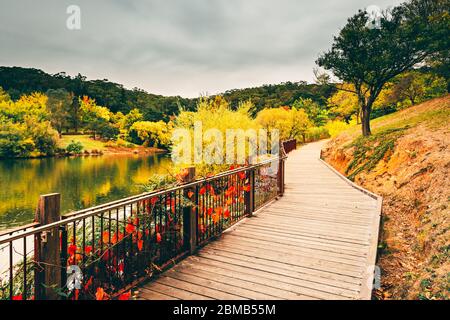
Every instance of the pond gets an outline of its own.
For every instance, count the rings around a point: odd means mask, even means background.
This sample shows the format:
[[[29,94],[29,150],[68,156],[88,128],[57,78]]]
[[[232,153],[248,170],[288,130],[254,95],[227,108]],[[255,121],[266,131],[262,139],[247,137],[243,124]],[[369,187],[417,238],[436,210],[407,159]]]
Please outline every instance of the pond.
[[[124,155],[114,155],[62,158],[22,159],[0,160],[0,230],[33,222],[35,209],[40,195],[57,192],[61,194],[61,212],[65,213],[108,202],[143,192],[142,184],[146,183],[151,175],[157,173],[165,173],[170,167],[172,162],[169,156],[161,154],[143,155]]]

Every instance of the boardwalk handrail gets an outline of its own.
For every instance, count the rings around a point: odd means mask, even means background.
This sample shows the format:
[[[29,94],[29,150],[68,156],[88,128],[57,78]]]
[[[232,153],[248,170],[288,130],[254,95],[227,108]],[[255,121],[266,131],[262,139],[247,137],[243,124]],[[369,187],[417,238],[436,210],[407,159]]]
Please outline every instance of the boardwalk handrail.
[[[282,146],[284,150],[285,153],[288,154],[292,151],[296,149],[297,147],[297,143],[296,139],[293,139],[285,141],[282,142]]]
[[[170,188],[149,192],[60,216],[60,194],[41,195],[35,223],[0,232],[0,299],[93,299],[97,290],[102,290],[111,296],[115,296],[193,252],[219,235],[225,230],[282,194],[284,190],[284,163],[286,158],[284,143],[280,156],[273,156],[256,164],[237,168],[210,177],[194,180],[195,169],[186,170],[185,183]],[[75,272],[67,282],[67,267]],[[2,256],[7,255],[6,271],[2,265]],[[77,282],[82,285],[73,287]]]

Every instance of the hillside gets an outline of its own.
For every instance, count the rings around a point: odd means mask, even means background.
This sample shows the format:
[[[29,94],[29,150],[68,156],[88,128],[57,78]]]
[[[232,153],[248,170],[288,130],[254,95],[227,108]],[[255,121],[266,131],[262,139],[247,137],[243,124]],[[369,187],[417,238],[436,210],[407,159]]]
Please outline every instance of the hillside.
[[[450,263],[449,259],[450,249],[450,211],[449,207],[450,195],[450,148],[450,94],[387,116],[376,119],[372,123],[374,135],[368,138],[359,137],[359,128],[353,128],[330,141],[323,152],[324,159],[333,166],[358,184],[384,197],[382,227],[379,249],[379,265],[382,270],[382,289],[375,294],[381,299],[449,299]]]
[[[113,112],[120,111],[127,114],[132,108],[138,108],[143,114],[145,119],[151,121],[168,120],[171,115],[178,114],[180,105],[187,110],[195,110],[198,99],[190,99],[177,96],[170,97],[152,94],[137,88],[130,90],[121,85],[107,80],[88,80],[80,74],[72,77],[63,72],[52,75],[38,69],[15,67],[0,67],[0,86],[15,100],[23,94],[28,94],[35,91],[45,92],[50,89],[58,89],[62,88],[78,97],[85,95],[95,99],[98,104],[107,107]],[[290,105],[299,98],[309,98],[325,106],[326,99],[333,93],[333,87],[310,84],[303,82],[295,83],[288,82],[280,84],[268,85],[252,88],[227,90],[223,95],[235,109],[241,101],[251,100],[255,105],[255,113],[266,107],[276,107]]]

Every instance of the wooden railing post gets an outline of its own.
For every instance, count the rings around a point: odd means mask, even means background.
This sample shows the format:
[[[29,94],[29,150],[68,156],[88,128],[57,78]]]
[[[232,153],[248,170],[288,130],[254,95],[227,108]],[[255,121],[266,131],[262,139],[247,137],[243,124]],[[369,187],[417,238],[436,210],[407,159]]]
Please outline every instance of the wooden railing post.
[[[197,217],[197,208],[194,206],[189,206],[183,208],[183,235],[184,243],[186,250],[188,250],[191,255],[195,252],[197,245],[198,218]],[[198,198],[197,189],[195,186],[194,188],[185,188],[183,192],[184,192],[184,196],[194,203],[196,206]],[[183,182],[186,183],[193,182],[195,179],[195,167],[189,167],[187,176],[185,177]],[[193,191],[193,195],[189,198],[188,194]]]
[[[37,265],[35,273],[35,300],[55,300],[60,298],[55,289],[60,289],[62,268],[60,257],[60,245],[59,228],[48,230],[35,235],[34,255]],[[56,194],[41,195],[39,201],[35,216],[35,221],[40,223],[43,226],[60,220],[60,194]]]

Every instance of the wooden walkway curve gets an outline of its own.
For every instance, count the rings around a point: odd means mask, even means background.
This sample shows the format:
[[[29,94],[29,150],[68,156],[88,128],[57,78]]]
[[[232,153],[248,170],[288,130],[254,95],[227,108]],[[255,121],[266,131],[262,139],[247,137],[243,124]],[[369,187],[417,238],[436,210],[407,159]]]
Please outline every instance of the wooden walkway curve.
[[[318,158],[324,141],[306,145],[291,153],[286,164],[286,186],[285,195],[262,209],[254,216],[246,219],[228,231],[218,240],[201,249],[197,254],[187,258],[152,281],[140,287],[138,297],[142,299],[160,300],[171,299],[370,299],[373,279],[373,266],[375,261],[381,205],[381,198],[355,186],[338,174]]]

